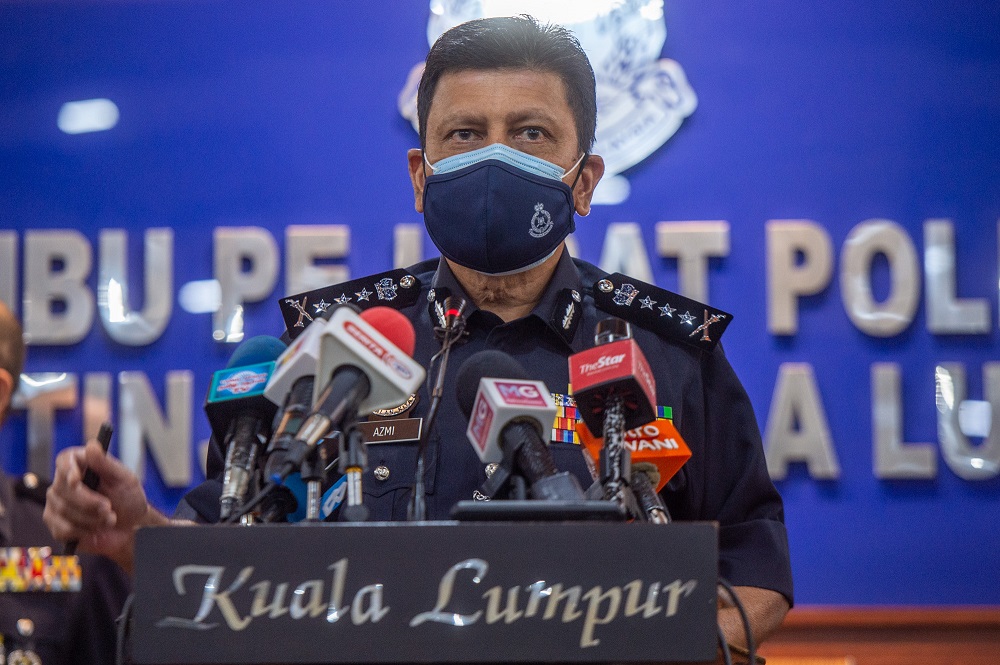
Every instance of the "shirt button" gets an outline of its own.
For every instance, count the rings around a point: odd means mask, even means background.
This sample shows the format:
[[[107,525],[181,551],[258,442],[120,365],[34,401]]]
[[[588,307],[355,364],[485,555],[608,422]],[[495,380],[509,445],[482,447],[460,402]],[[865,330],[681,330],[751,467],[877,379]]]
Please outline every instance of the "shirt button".
[[[380,465],[374,469],[374,474],[375,478],[380,481],[386,481],[390,475],[390,471],[388,467],[384,465]]]

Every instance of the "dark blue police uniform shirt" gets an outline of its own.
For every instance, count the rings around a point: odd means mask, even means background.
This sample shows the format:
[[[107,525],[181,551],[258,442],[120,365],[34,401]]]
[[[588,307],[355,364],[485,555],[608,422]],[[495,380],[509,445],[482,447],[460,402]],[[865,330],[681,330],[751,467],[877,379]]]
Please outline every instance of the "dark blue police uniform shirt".
[[[116,620],[130,591],[130,580],[117,564],[104,557],[80,554],[82,590],[75,592],[45,592],[41,591],[0,593],[0,632],[7,652],[30,649],[38,656],[43,665],[112,665],[115,661],[117,628]],[[30,481],[10,477],[0,471],[0,547],[51,547],[55,554],[61,554],[63,546],[54,539],[42,520],[45,486],[34,479]],[[30,635],[24,635],[24,619],[30,627]]]
[[[660,337],[657,333],[633,324],[633,335],[653,369],[658,405],[672,407],[673,420],[692,452],[692,457],[661,493],[674,520],[718,521],[720,542],[720,575],[733,584],[773,589],[792,601],[792,583],[782,501],[768,475],[758,427],[749,399],[719,345],[710,351]],[[592,347],[595,325],[610,314],[595,306],[594,287],[606,274],[594,266],[564,253],[540,302],[528,316],[506,323],[495,314],[477,309],[470,301],[466,310],[466,339],[451,351],[441,406],[429,439],[426,466],[427,514],[430,519],[447,519],[456,501],[472,499],[486,479],[485,468],[465,436],[467,424],[454,391],[456,373],[467,358],[487,348],[509,353],[525,367],[532,378],[544,381],[551,392],[568,394],[568,356]],[[372,521],[405,521],[414,478],[416,443],[368,444],[368,466],[362,486]],[[407,272],[419,280],[421,291],[415,302],[399,309],[414,325],[417,340],[413,358],[426,367],[440,349],[427,296],[431,290],[465,296],[464,291],[445,262],[434,259],[412,266]],[[217,478],[192,492],[196,497],[182,503],[176,515],[201,521],[217,521],[221,454],[216,449],[209,475]],[[557,468],[574,473],[585,488],[593,481],[579,445],[557,442],[550,443]],[[580,296],[578,320],[571,337],[560,324],[564,293],[574,291]],[[425,385],[415,406],[402,417],[425,417],[428,402]]]

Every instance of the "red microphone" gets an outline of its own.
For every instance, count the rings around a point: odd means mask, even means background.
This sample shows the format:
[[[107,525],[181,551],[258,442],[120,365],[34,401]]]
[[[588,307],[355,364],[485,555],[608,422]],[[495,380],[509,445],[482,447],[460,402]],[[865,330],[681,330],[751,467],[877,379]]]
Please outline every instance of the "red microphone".
[[[593,435],[603,437],[604,444],[600,460],[600,474],[606,498],[616,502],[630,512],[638,513],[634,497],[626,487],[630,472],[629,452],[625,446],[625,431],[644,425],[654,419],[655,383],[649,366],[641,350],[632,338],[629,324],[616,317],[599,322],[595,334],[596,347],[569,357],[569,374],[580,418]]]
[[[359,316],[381,334],[396,347],[408,356],[412,356],[415,346],[415,331],[411,322],[400,311],[384,306],[377,306],[362,311]]]
[[[625,429],[633,429],[655,420],[655,382],[647,360],[636,342],[632,339],[628,323],[618,319],[607,319],[599,323],[595,336],[597,347],[569,356],[569,371],[573,394],[581,418],[594,436],[602,437],[605,424],[605,415],[610,399],[621,398]]]

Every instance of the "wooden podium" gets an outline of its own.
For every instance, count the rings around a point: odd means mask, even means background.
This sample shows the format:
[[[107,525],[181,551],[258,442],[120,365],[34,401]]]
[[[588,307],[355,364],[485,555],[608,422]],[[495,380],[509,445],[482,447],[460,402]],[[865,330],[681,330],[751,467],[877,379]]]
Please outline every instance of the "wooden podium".
[[[713,523],[654,524],[586,523],[433,522],[403,523],[169,527],[142,529],[137,536],[131,657],[137,664],[398,663],[687,663],[713,661],[716,656],[717,529]]]

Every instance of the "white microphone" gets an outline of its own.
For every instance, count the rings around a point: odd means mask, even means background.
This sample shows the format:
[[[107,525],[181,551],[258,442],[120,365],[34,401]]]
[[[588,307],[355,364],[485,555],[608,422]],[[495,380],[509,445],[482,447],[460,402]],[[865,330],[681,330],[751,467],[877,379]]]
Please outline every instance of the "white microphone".
[[[326,325],[320,338],[313,408],[298,433],[297,440],[312,448],[335,428],[341,427],[344,418],[354,418],[360,413],[396,406],[418,391],[426,375],[424,369],[409,356],[414,347],[413,325],[400,313],[387,307],[373,307],[360,315],[348,308],[339,308]]]
[[[319,318],[312,322],[284,351],[276,360],[274,370],[263,393],[271,401],[280,406],[284,404],[296,380],[304,376],[315,375],[320,352],[320,340],[326,328],[327,320]]]

